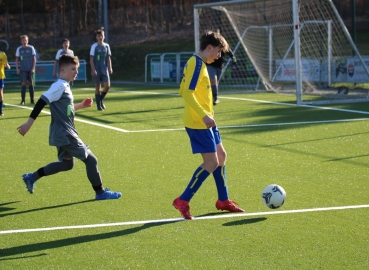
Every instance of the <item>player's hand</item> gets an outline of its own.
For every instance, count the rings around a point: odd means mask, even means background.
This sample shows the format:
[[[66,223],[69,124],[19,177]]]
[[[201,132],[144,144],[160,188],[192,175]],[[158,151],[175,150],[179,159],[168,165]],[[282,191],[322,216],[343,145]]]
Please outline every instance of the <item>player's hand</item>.
[[[93,77],[97,77],[97,73],[95,69],[93,72],[92,70],[92,75]]]
[[[203,121],[207,128],[211,128],[216,126],[216,124],[215,120],[211,117],[207,115],[204,118],[203,116]]]
[[[85,108],[87,107],[91,107],[93,103],[93,99],[91,98],[86,98],[81,102],[83,107]]]
[[[236,57],[234,56],[232,59],[232,63],[235,64],[237,61]]]
[[[32,123],[27,122],[21,125],[22,126],[17,127],[17,129],[20,135],[24,136],[29,130],[31,127]]]

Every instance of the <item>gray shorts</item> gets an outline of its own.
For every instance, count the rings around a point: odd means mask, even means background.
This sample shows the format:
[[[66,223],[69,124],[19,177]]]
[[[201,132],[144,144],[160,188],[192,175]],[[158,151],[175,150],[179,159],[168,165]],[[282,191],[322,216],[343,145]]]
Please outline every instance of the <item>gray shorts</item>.
[[[33,82],[33,73],[32,75],[30,71],[20,71],[20,76],[21,82]]]
[[[88,145],[84,144],[82,140],[78,138],[72,141],[71,144],[63,146],[57,146],[58,159],[61,161],[64,159],[70,159],[74,157],[78,158],[78,159],[82,160],[86,159],[90,152]]]
[[[207,68],[210,80],[212,80],[216,78],[217,78],[217,80],[219,79],[222,71],[222,69],[218,68],[208,65]]]
[[[110,82],[110,79],[109,74],[104,75],[98,74],[97,77],[92,76],[93,82],[96,84],[104,82]]]

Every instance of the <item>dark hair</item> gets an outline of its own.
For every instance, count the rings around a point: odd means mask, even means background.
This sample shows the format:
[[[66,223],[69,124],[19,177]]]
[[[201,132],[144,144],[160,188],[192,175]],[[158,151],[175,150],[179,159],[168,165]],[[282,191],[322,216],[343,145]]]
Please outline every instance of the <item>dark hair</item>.
[[[229,46],[227,42],[223,36],[218,32],[220,31],[213,32],[215,31],[206,31],[200,38],[200,50],[204,50],[209,45],[213,45],[211,46],[217,47],[219,46],[223,52],[227,52],[229,50]]]
[[[79,65],[79,60],[77,56],[73,56],[68,54],[62,54],[59,59],[59,68],[62,68],[60,67],[72,64]]]
[[[70,42],[71,41],[66,38],[65,37],[62,41],[63,44],[65,41],[66,41]]]
[[[104,27],[101,27],[101,28],[95,31],[95,35],[101,34],[100,35],[104,34]]]

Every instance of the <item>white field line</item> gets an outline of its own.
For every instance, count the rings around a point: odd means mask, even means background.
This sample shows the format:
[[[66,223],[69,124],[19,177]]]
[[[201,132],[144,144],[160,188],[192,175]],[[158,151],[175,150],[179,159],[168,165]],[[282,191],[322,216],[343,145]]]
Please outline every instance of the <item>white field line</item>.
[[[217,127],[221,129],[224,128],[237,128],[258,127],[277,126],[300,125],[310,125],[315,124],[334,123],[347,122],[364,121],[368,121],[369,118],[354,118],[352,119],[331,120],[311,121],[297,122],[281,123],[259,124],[255,124],[231,126],[223,126]],[[185,128],[169,128],[159,129],[137,130],[128,130],[111,126],[85,120],[77,118],[74,118],[75,121],[101,127],[121,132],[141,133],[150,132],[176,131],[183,130]],[[34,108],[19,105],[7,104],[9,106],[26,109],[31,110]],[[365,112],[349,110],[343,110],[349,112],[361,113],[365,114],[369,114],[369,113]],[[289,105],[293,105],[295,104],[281,103],[277,104]],[[46,114],[50,114],[50,112],[42,110],[42,112]],[[315,108],[321,108],[320,106]],[[331,108],[325,108],[328,109],[333,109]],[[271,101],[267,103],[272,103]],[[313,106],[308,106],[311,107]],[[337,109],[340,110],[342,109]]]
[[[108,227],[125,226],[147,224],[164,223],[168,223],[182,221],[186,220],[182,218],[169,218],[171,219],[150,220],[134,221],[122,222],[99,224],[88,224],[84,225],[64,226],[56,227],[40,228],[9,230],[0,231],[0,234],[9,234],[24,233],[35,232],[52,231],[61,230],[80,229],[95,228]],[[316,208],[304,209],[290,210],[276,211],[262,212],[248,213],[226,214],[206,216],[194,217],[194,220],[201,220],[220,219],[235,218],[246,217],[259,216],[274,215],[285,214],[304,213],[313,212],[328,211],[332,211],[354,209],[369,208],[369,205],[353,205],[351,206],[340,206],[336,207]]]
[[[128,132],[130,131],[119,128],[94,122],[89,121],[77,118],[74,118],[74,121],[76,121],[93,125],[101,127],[108,129],[110,129],[122,132]],[[22,106],[20,105],[6,104],[6,106],[9,106],[21,108],[31,110],[33,110],[33,108],[31,107]],[[51,115],[49,111],[42,110],[41,112]]]
[[[358,121],[364,121],[369,120],[369,118],[359,118],[357,119],[329,120],[317,121],[294,122],[286,123],[259,124],[255,124],[231,126],[223,126],[218,128],[241,128],[252,127],[273,126],[296,125],[316,124],[329,123],[345,122]],[[81,119],[75,117],[75,121],[97,126],[117,131],[126,133],[127,132],[138,133],[153,132],[176,131],[181,131],[185,128],[162,129],[144,130],[131,130],[131,131],[115,127]],[[227,97],[221,96],[222,99],[241,100],[256,102],[261,103],[266,103],[287,106],[298,106],[297,104],[276,102],[244,98]],[[352,113],[369,114],[369,112],[343,109],[337,108],[323,107],[308,105],[300,105],[303,107],[307,107],[311,108],[320,109],[342,111]],[[127,91],[129,90],[111,90],[111,92],[120,92],[140,94],[145,94],[173,96],[178,96],[178,94],[169,94],[153,92]],[[5,105],[10,106],[31,110],[34,108],[19,105],[7,104]],[[50,114],[50,112],[42,110],[42,112],[46,114]],[[91,89],[84,89],[89,91]]]

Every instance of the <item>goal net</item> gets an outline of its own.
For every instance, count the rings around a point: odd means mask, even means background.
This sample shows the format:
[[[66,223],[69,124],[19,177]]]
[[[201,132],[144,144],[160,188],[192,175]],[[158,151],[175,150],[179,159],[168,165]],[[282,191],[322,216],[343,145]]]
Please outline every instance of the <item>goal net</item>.
[[[195,45],[197,52],[199,48],[199,36],[207,30],[219,31],[227,40],[237,59],[235,64],[229,58],[219,79],[219,91],[270,91],[296,95],[297,104],[318,104],[360,102],[368,101],[369,77],[369,57],[361,56],[350,36],[332,1],[328,0],[240,0],[194,5]]]

